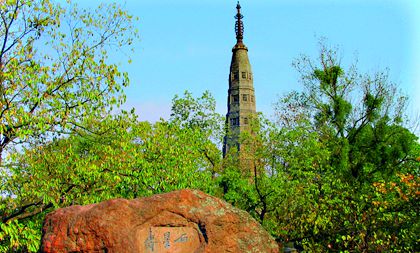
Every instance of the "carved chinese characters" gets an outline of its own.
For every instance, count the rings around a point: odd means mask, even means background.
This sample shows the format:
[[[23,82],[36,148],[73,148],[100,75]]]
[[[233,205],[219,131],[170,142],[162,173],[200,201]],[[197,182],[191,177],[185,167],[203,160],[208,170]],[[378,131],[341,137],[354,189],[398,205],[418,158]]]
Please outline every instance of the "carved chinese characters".
[[[151,227],[148,229],[144,229],[138,232],[138,237],[141,244],[140,247],[139,252],[152,253],[186,253],[195,252],[200,246],[200,240],[197,232],[194,228],[188,227]]]

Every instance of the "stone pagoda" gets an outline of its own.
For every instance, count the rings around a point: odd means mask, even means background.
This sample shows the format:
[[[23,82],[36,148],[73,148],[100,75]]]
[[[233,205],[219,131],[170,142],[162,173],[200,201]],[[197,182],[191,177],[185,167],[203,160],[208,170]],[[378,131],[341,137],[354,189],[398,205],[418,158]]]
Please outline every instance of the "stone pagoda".
[[[224,140],[223,153],[224,157],[232,147],[236,147],[239,152],[241,149],[239,142],[240,133],[251,130],[250,125],[251,121],[256,115],[256,101],[253,83],[253,75],[250,62],[248,56],[248,49],[243,42],[244,26],[242,20],[241,7],[238,1],[237,8],[237,13],[235,16],[236,21],[235,25],[236,39],[236,43],[232,50],[232,57],[230,66],[229,83],[227,102],[227,106],[228,108],[226,118],[227,132]]]

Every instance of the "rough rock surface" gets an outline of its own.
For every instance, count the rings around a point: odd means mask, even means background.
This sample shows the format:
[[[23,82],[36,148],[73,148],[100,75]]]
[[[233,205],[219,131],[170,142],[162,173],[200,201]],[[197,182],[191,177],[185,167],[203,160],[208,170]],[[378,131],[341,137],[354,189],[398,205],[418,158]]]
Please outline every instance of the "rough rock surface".
[[[190,253],[209,252],[213,253],[226,252],[279,252],[278,246],[266,231],[248,214],[221,200],[196,190],[182,190],[134,200],[117,199],[105,201],[101,203],[84,206],[75,206],[59,209],[47,215],[44,222],[41,252],[105,252],[109,253],[152,252],[156,253],[167,252]]]

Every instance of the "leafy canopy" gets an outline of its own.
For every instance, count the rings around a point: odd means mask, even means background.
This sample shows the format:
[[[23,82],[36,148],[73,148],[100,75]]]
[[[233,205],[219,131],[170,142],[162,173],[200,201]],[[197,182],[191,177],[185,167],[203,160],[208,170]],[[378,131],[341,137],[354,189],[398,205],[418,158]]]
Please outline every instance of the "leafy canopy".
[[[113,107],[118,106],[126,100],[121,90],[129,83],[127,74],[121,72],[116,64],[109,61],[108,56],[114,51],[129,48],[133,40],[138,37],[133,25],[133,18],[117,4],[102,4],[93,11],[79,8],[70,1],[62,2],[43,0],[7,0],[0,3],[0,158],[1,193],[0,206],[0,252],[23,250],[34,252],[38,249],[41,221],[46,212],[71,200],[64,199],[64,195],[72,191],[80,197],[93,174],[88,170],[75,173],[80,177],[76,180],[70,170],[82,165],[74,155],[89,144],[73,136],[83,130],[91,119],[101,120],[107,118]],[[71,135],[67,141],[57,139]]]
[[[101,5],[94,11],[81,9],[69,2],[65,4],[47,0],[7,0],[0,5],[0,33],[1,37],[0,50],[0,157],[4,158],[4,153],[15,148],[19,144],[38,141],[58,133],[67,133],[71,130],[79,127],[81,121],[87,116],[100,117],[111,110],[112,106],[121,104],[125,99],[121,91],[128,83],[127,74],[120,72],[116,64],[108,62],[109,51],[130,45],[137,35],[133,28],[133,18],[116,4]]]

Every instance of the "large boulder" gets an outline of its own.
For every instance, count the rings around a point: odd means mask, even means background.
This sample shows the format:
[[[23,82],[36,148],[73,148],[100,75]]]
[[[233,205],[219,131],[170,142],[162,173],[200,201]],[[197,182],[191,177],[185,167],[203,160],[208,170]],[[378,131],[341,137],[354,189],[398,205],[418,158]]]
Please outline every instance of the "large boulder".
[[[44,223],[41,252],[105,252],[109,253],[152,252],[156,253],[167,252],[189,253],[210,252],[279,252],[278,246],[269,234],[248,214],[221,200],[196,190],[182,190],[134,200],[117,199],[105,201],[101,203],[84,206],[75,206],[59,209],[47,215]]]

